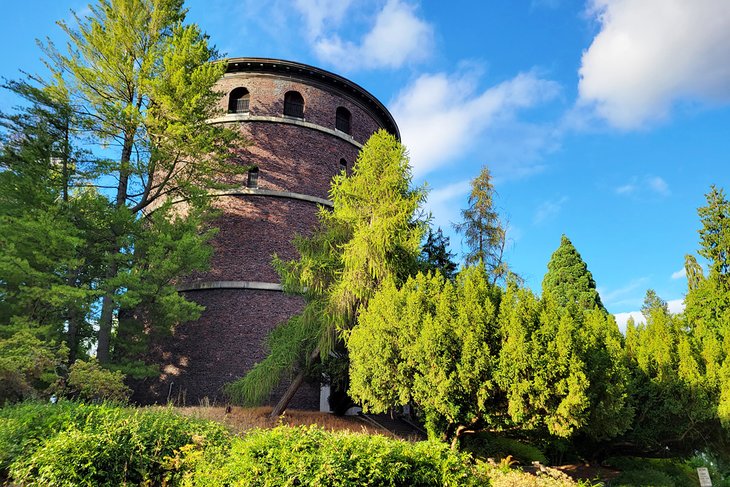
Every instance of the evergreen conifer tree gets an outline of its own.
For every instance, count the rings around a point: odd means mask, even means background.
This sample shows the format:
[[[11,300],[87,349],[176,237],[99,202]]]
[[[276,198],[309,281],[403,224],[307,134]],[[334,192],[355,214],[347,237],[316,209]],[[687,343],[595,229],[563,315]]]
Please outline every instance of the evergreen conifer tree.
[[[567,236],[563,235],[559,247],[552,255],[547,267],[548,271],[544,277],[542,284],[543,297],[550,294],[558,306],[565,307],[572,304],[580,309],[591,309],[595,307],[605,310],[596,288],[596,283],[582,258]]]

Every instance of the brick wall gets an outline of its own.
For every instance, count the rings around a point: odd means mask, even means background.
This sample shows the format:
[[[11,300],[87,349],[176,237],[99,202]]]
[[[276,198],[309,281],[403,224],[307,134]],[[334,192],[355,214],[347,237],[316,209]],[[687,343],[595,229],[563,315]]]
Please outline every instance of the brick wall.
[[[135,399],[142,403],[158,402],[185,397],[187,404],[196,405],[201,398],[223,401],[222,385],[244,375],[257,362],[266,356],[265,340],[270,330],[300,310],[304,304],[301,299],[278,292],[246,289],[216,289],[185,292],[185,296],[207,307],[200,319],[179,326],[172,337],[157,340],[151,351],[152,359],[162,364],[161,377],[137,384]],[[259,195],[217,196],[215,204],[222,212],[214,224],[220,229],[212,244],[215,250],[210,271],[186,277],[185,283],[212,281],[252,281],[278,283],[279,279],[271,265],[272,253],[289,260],[297,257],[291,241],[295,234],[308,234],[316,223],[317,205],[307,201]],[[252,144],[240,152],[237,159],[241,164],[256,165],[259,169],[258,188],[327,198],[332,177],[341,171],[340,159],[345,159],[351,169],[359,150],[357,145],[332,133],[305,126],[240,118],[231,124]],[[351,136],[362,145],[379,127],[377,120],[354,96],[312,80],[258,73],[229,73],[221,80],[219,88],[224,95],[220,102],[221,112],[227,111],[229,92],[238,87],[245,87],[250,93],[249,115],[283,119],[283,101],[286,91],[298,91],[305,100],[304,121],[334,130],[337,107],[343,106],[351,112]],[[317,408],[319,404],[318,385],[308,385],[300,390],[291,407]],[[230,182],[245,186],[246,176]],[[275,401],[283,390],[284,384],[270,400]]]

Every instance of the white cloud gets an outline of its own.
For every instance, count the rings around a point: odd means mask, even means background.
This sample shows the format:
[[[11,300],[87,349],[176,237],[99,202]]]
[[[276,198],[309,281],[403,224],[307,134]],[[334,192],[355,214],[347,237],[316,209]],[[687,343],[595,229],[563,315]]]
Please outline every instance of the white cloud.
[[[613,315],[621,332],[625,334],[627,323],[629,318],[633,318],[635,323],[644,322],[644,317],[640,311],[632,311],[634,312],[617,313]]]
[[[330,26],[340,26],[345,14],[353,3],[353,0],[293,0],[293,7],[300,12],[306,23],[307,33],[308,38],[313,40],[319,38],[323,33],[325,29],[325,25]]]
[[[675,280],[678,279],[686,278],[686,270],[684,267],[679,270],[671,274],[671,279]]]
[[[534,73],[522,73],[511,79],[483,90],[478,89],[478,73],[473,69],[465,72],[426,74],[422,75],[399,93],[389,107],[399,125],[403,141],[410,153],[415,177],[421,177],[434,169],[467,153],[477,142],[482,141],[489,129],[503,122],[516,126],[512,120],[516,111],[532,107],[555,97],[560,89],[555,82],[538,78]],[[536,144],[541,147],[546,146],[545,138],[533,133],[537,140],[524,140],[527,147]]]
[[[583,53],[579,84],[580,104],[593,104],[599,115],[617,128],[634,129],[666,117],[674,103],[680,101],[697,101],[705,103],[730,102],[730,9],[726,0],[593,0],[588,12],[600,23],[601,29],[588,49]]]
[[[621,332],[625,332],[627,323],[629,318],[633,318],[635,324],[643,323],[647,322],[641,311],[630,311],[632,312],[615,313],[614,316]],[[678,314],[683,312],[685,308],[684,299],[675,299],[667,302],[667,306],[671,314]]]
[[[685,307],[684,299],[677,299],[673,300],[667,301],[667,305],[670,312],[671,313],[676,314],[680,313],[684,311]]]
[[[615,192],[620,195],[629,195],[653,193],[653,194],[661,196],[669,196],[671,193],[668,183],[662,178],[658,176],[646,175],[641,178],[637,177],[632,177],[630,181],[625,184],[619,186],[614,189]]]
[[[649,188],[656,193],[662,195],[666,196],[670,194],[669,188],[667,182],[660,177],[657,176],[647,177],[646,182]]]
[[[556,200],[549,200],[545,201],[539,205],[535,213],[533,220],[535,224],[540,224],[557,216],[561,211],[563,206],[568,200],[568,196],[564,196]]]
[[[355,42],[344,40],[336,33],[332,33],[341,23],[353,0],[340,3],[333,0],[296,0],[296,6],[305,17],[307,21],[309,37],[317,56],[322,60],[332,64],[344,71],[366,68],[397,68],[405,64],[425,59],[430,54],[433,41],[433,26],[417,16],[416,6],[400,0],[389,0],[375,16],[371,30],[363,35],[359,41]],[[325,32],[325,25],[329,28],[329,32]],[[316,6],[322,3],[322,9]]]

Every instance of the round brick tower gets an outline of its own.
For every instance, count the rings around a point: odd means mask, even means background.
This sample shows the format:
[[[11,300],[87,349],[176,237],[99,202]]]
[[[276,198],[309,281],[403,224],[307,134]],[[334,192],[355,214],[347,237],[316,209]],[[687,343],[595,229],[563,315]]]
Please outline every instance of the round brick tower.
[[[258,58],[233,58],[227,60],[227,69],[217,88],[226,95],[219,103],[225,114],[211,121],[235,127],[252,144],[239,154],[240,162],[254,167],[246,176],[234,182],[238,188],[215,193],[214,205],[223,211],[214,225],[220,229],[213,241],[214,251],[210,271],[193,277],[180,285],[180,292],[206,308],[199,320],[178,326],[172,337],[154,348],[162,361],[162,376],[138,391],[140,402],[177,401],[195,405],[206,396],[210,401],[223,400],[222,385],[242,376],[266,356],[265,339],[271,329],[302,309],[303,300],[284,294],[271,262],[273,253],[287,260],[298,257],[291,241],[295,234],[308,234],[315,224],[318,205],[332,206],[327,199],[331,178],[343,170],[350,170],[362,145],[377,129],[384,128],[398,137],[397,124],[382,103],[358,85],[335,74],[308,65],[282,60]],[[295,407],[317,408],[319,404],[319,386],[303,386],[290,404]],[[274,401],[287,384],[283,384],[270,400]]]

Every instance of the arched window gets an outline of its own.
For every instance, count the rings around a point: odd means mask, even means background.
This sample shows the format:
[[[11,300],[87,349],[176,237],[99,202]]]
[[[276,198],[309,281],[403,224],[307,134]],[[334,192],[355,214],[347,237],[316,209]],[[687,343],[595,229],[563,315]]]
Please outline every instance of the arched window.
[[[248,176],[247,181],[247,188],[258,188],[258,181],[259,171],[258,167],[253,167],[253,168],[249,170],[247,176]]]
[[[341,158],[340,161],[340,170],[346,172],[347,170],[347,161],[343,158]]]
[[[351,134],[351,113],[346,108],[342,107],[338,107],[336,111],[336,129],[347,134]]]
[[[250,95],[247,89],[243,87],[238,87],[231,91],[229,98],[228,113],[249,113],[249,105]]]
[[[304,118],[304,100],[302,96],[299,92],[294,91],[290,91],[285,94],[284,103],[284,115],[289,116],[300,118]]]

